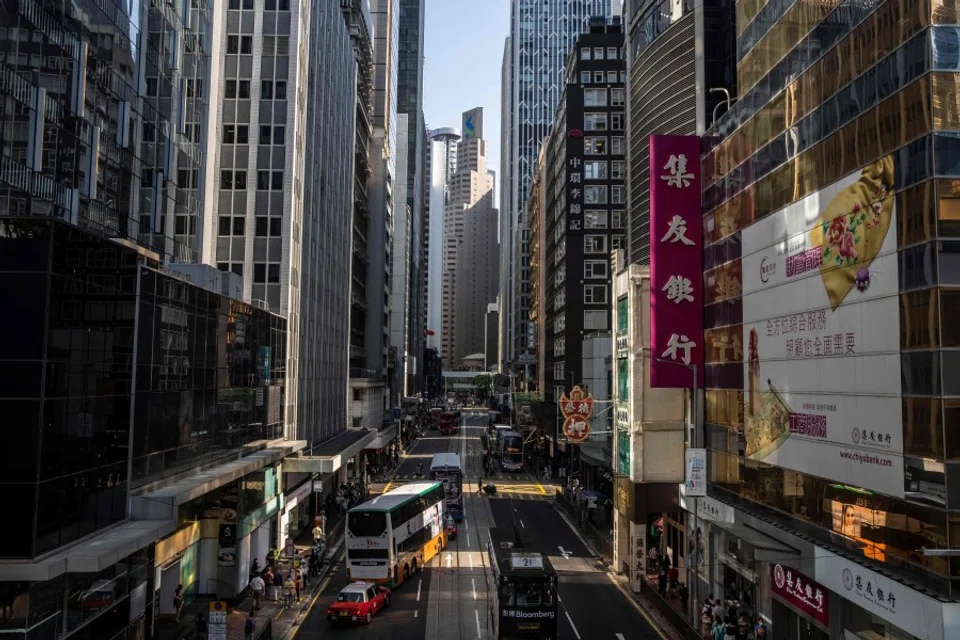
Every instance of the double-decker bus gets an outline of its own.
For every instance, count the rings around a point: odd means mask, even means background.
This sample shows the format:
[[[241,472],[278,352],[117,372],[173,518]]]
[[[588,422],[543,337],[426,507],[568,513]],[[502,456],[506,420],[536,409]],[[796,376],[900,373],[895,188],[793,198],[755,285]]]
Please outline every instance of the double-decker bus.
[[[436,453],[432,458],[430,470],[430,479],[443,483],[445,498],[445,509],[459,522],[463,517],[463,495],[461,462],[459,454],[453,453]]]
[[[463,421],[461,412],[457,410],[442,412],[439,417],[439,429],[442,435],[451,435],[459,431]]]
[[[439,407],[434,407],[430,409],[429,417],[430,415],[430,429],[438,429],[440,417],[443,412],[443,409]]]
[[[490,528],[488,537],[487,550],[492,571],[488,583],[491,606],[491,622],[495,638],[505,640],[536,638],[556,640],[558,636],[557,575],[546,555],[520,537],[516,529],[500,528]]]
[[[523,439],[521,435],[515,431],[511,430],[499,433],[498,450],[501,468],[505,471],[510,471],[512,472],[521,471],[523,467]]]
[[[350,509],[347,513],[345,537],[347,576],[350,580],[383,583],[395,587],[417,572],[447,544],[442,519],[445,497],[443,485],[439,482],[415,482],[404,485]]]

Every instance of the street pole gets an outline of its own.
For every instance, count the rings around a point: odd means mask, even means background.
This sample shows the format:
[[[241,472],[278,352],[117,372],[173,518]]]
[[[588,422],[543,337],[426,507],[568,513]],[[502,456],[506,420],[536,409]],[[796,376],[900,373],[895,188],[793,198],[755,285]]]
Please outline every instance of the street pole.
[[[698,513],[698,498],[694,496],[694,539],[693,562],[694,568],[692,576],[693,584],[693,608],[691,614],[694,627],[699,633],[699,621],[697,615],[699,608],[698,596],[699,592],[699,555],[700,539],[698,539],[699,526]],[[696,448],[700,441],[698,423],[698,370],[697,365],[692,365],[692,385],[693,389],[691,403],[692,423],[692,432],[690,438]]]

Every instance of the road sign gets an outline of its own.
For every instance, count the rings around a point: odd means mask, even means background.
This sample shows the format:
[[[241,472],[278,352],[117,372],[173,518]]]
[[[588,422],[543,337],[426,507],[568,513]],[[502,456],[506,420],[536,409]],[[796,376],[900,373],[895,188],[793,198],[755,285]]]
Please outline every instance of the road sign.
[[[209,604],[208,629],[208,640],[227,640],[227,621],[228,613],[227,604],[222,601],[214,601]]]

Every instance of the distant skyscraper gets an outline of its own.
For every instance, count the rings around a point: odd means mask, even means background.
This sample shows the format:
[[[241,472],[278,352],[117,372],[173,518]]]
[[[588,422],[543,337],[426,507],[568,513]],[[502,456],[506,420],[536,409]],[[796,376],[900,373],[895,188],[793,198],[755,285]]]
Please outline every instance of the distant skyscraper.
[[[426,272],[426,339],[428,348],[440,349],[443,337],[443,307],[442,303],[444,259],[443,246],[444,224],[444,211],[448,196],[448,188],[457,166],[457,146],[460,136],[456,128],[448,127],[428,131],[430,152],[429,157],[429,188],[425,218],[426,222],[425,228],[426,238],[425,246],[427,267]]]
[[[576,36],[585,31],[590,17],[611,18],[612,0],[582,0],[574,4],[564,0],[512,0],[510,36],[506,42],[502,72],[502,124],[504,135],[511,139],[502,141],[501,154],[500,231],[500,277],[501,347],[504,364],[515,363],[519,352],[528,348],[529,294],[516,290],[517,269],[528,269],[529,255],[527,238],[517,245],[515,237],[521,227],[524,203],[529,194],[541,141],[549,132],[564,85],[563,76],[567,56]]]

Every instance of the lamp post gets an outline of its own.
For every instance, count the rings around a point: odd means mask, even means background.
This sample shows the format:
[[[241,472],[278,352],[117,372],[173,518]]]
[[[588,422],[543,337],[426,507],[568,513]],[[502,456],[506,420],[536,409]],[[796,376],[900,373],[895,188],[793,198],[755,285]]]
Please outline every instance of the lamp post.
[[[560,415],[560,399],[558,396],[555,400],[555,425],[554,444],[555,452],[559,455],[559,437]],[[565,373],[563,380],[565,383],[567,380],[567,374],[569,374],[570,384],[570,388],[571,392],[574,386],[574,378],[575,374],[573,371],[566,369],[562,369]]]
[[[706,443],[701,443],[701,434],[698,425],[698,366],[658,357],[651,358],[658,362],[680,366],[692,371],[691,424],[688,440],[691,448],[699,448]],[[696,535],[699,530],[698,509],[698,497],[693,497],[693,510],[694,522],[693,535],[694,541],[692,574],[688,562],[688,583],[692,582],[693,607],[690,613],[694,628],[699,630],[699,622],[697,618],[698,604],[699,562],[699,542]]]

